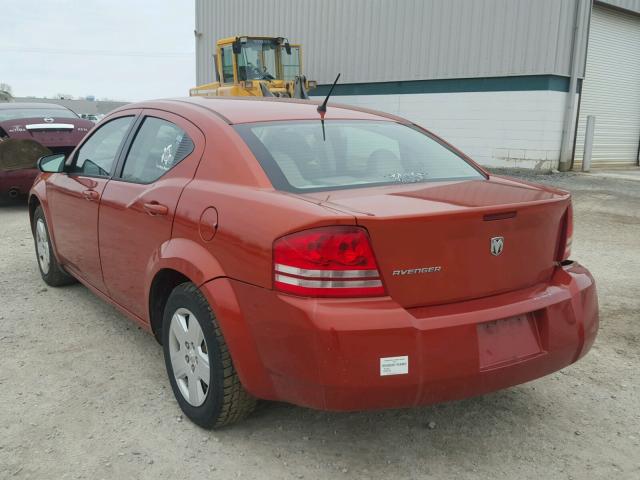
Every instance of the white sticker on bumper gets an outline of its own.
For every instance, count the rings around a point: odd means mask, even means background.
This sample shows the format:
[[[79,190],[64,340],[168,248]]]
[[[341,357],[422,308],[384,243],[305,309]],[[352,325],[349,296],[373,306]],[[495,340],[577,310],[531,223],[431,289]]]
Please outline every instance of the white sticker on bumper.
[[[395,375],[408,374],[408,356],[399,356],[395,357],[388,357],[380,358],[380,375],[382,376]]]

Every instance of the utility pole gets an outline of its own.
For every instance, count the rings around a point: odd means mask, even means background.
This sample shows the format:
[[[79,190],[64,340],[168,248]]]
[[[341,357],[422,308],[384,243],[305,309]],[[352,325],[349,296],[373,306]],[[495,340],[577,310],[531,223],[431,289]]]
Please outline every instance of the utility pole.
[[[574,24],[574,32],[572,45],[569,90],[567,96],[566,107],[563,124],[563,129],[558,170],[563,171],[567,171],[571,168],[576,119],[576,98],[577,82],[580,65],[579,65],[581,49],[587,42],[582,40],[586,32],[585,24],[587,24],[591,14],[590,10],[586,16],[585,8],[591,9],[591,0],[576,0],[576,14]],[[586,47],[585,50],[585,59],[586,57]]]

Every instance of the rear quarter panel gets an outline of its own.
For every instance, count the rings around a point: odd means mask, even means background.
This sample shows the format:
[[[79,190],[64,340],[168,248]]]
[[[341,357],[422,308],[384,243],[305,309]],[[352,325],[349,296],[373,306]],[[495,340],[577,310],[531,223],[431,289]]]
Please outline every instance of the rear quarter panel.
[[[207,122],[207,146],[195,178],[185,189],[179,201],[173,228],[172,240],[183,258],[190,259],[199,279],[204,281],[223,276],[267,288],[272,286],[272,246],[275,239],[288,233],[317,226],[335,224],[355,224],[355,217],[292,195],[275,191],[249,149],[230,126],[222,122]],[[202,214],[209,208],[214,208],[217,213],[217,222],[215,226],[205,224],[207,220]],[[203,239],[202,230],[213,227],[215,234],[211,240]],[[203,261],[203,249],[211,256],[212,261]]]
[[[183,191],[176,212],[171,240],[162,248],[156,271],[162,268],[171,268],[182,273],[198,285],[212,307],[230,350],[236,368],[244,386],[249,392],[261,398],[275,398],[272,384],[244,314],[247,306],[241,303],[234,286],[251,284],[267,289],[272,287],[272,246],[275,239],[287,233],[316,226],[334,224],[355,224],[355,217],[295,196],[274,191],[257,162],[244,143],[231,127],[221,122],[210,121],[208,125],[206,149],[195,177]]]

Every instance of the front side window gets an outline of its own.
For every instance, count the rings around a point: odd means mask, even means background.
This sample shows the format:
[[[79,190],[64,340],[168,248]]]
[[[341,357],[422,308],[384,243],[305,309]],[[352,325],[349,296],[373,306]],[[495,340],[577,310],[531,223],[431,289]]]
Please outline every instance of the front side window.
[[[238,125],[235,127],[255,155],[275,187],[281,190],[300,192],[349,188],[363,186],[422,182],[440,180],[485,178],[479,171],[454,152],[430,136],[415,128],[389,121],[326,121],[324,136],[320,121],[287,121]]]
[[[193,151],[194,145],[189,136],[178,126],[168,121],[153,117],[146,117],[137,133],[127,156],[121,178],[127,181],[146,184],[155,181],[185,158]]]
[[[105,177],[109,176],[120,147],[133,121],[134,116],[127,116],[118,118],[107,123],[98,128],[95,132],[80,148],[72,165],[70,172],[83,175],[92,176]]]

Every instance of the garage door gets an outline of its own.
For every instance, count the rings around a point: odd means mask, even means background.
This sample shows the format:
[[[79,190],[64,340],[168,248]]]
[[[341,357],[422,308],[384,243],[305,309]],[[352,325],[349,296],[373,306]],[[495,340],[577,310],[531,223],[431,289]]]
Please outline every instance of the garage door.
[[[596,118],[596,122],[592,160],[592,165],[612,166],[618,164],[633,165],[637,164],[640,141],[640,16],[621,12],[596,5],[593,10],[590,28],[585,78],[583,85],[576,139],[576,152],[575,159],[578,164],[582,163],[586,117],[593,114]]]

